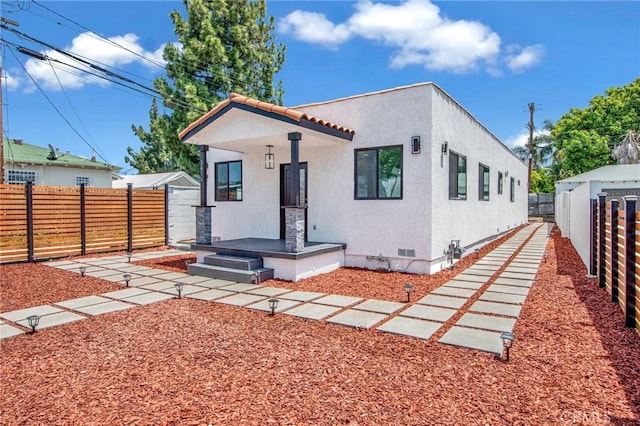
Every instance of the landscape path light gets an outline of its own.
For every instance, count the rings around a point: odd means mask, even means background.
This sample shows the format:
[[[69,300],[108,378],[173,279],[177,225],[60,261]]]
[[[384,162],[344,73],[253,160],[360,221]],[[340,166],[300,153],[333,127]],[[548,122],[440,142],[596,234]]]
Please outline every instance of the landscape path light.
[[[131,263],[131,261],[133,254],[132,252],[127,252],[128,262],[129,263]]]
[[[407,303],[410,302],[410,296],[413,290],[413,286],[411,283],[407,283],[406,285],[405,283],[404,289],[407,295]]]
[[[177,282],[174,284],[176,291],[177,289],[178,294],[178,298],[181,298],[181,296],[184,284],[181,282]]]
[[[269,307],[271,310],[271,315],[273,316],[275,315],[275,311],[277,308],[279,301],[278,299],[273,298],[268,300]]]
[[[79,269],[81,276],[84,277],[87,269],[87,266],[80,266]]]
[[[500,336],[502,341],[503,347],[503,357],[506,362],[510,361],[509,360],[509,352],[514,340],[515,340],[515,335],[510,332],[502,332],[501,336]]]
[[[125,280],[126,286],[127,287],[129,287],[129,283],[132,277],[130,274],[127,273],[123,275],[123,279]]]
[[[32,329],[31,333],[35,333],[36,332],[36,328],[38,325],[41,318],[39,315],[31,315],[26,318],[28,322],[29,327]]]

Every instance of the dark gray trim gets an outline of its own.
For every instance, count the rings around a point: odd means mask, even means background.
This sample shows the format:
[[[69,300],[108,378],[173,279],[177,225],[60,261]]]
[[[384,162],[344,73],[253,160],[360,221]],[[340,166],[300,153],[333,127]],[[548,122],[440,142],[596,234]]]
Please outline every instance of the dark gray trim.
[[[404,191],[404,170],[403,157],[404,153],[403,144],[392,145],[364,148],[359,148],[354,150],[354,200],[402,200]],[[371,151],[375,151],[378,159],[380,150],[391,149],[400,148],[400,197],[379,197],[379,159],[376,163],[376,197],[358,197],[358,185],[357,187],[358,176],[357,157],[359,152]]]
[[[225,202],[229,201],[234,202],[242,202],[244,195],[242,190],[243,186],[243,167],[242,160],[234,160],[232,161],[228,161],[218,162],[214,163],[214,190],[215,188],[214,198],[216,202]],[[229,165],[232,163],[240,163],[240,173],[241,181],[240,179],[241,198],[233,200],[229,198],[230,189],[229,174]],[[218,166],[223,164],[227,164],[227,199],[219,199],[218,194]]]

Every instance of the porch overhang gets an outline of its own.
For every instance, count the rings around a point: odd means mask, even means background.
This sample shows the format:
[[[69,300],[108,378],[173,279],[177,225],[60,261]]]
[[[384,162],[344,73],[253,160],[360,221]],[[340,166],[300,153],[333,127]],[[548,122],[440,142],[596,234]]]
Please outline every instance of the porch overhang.
[[[201,117],[180,133],[179,137],[182,142],[198,145],[205,145],[219,149],[242,152],[252,147],[270,145],[277,147],[289,147],[289,142],[287,135],[292,132],[299,132],[303,135],[304,145],[310,147],[329,146],[351,142],[356,131],[296,110],[259,101],[236,94],[232,94],[229,98]]]

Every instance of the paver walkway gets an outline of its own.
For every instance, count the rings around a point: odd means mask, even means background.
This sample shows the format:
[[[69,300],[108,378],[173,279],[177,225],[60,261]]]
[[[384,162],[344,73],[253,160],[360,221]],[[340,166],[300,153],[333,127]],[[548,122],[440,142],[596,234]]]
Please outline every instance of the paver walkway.
[[[548,237],[546,224],[530,224],[469,268],[416,302],[404,303],[303,291],[213,279],[130,264],[126,256],[108,256],[95,258],[46,262],[47,266],[80,273],[80,267],[86,267],[86,275],[125,285],[124,274],[130,274],[129,287],[107,293],[54,303],[0,314],[0,339],[24,333],[16,324],[28,329],[26,317],[36,314],[41,316],[39,329],[76,321],[92,316],[128,309],[176,297],[175,282],[183,283],[182,297],[248,308],[269,312],[268,299],[275,297],[279,299],[277,312],[288,315],[366,329],[374,328],[380,331],[427,339],[444,327],[448,327],[439,342],[499,354],[502,349],[500,334],[504,331],[512,331],[544,254]],[[135,254],[132,260],[138,260],[184,254],[181,250]],[[466,312],[453,324],[446,323],[462,309]],[[497,272],[507,262],[506,268],[496,277]],[[508,262],[517,251],[518,255]]]

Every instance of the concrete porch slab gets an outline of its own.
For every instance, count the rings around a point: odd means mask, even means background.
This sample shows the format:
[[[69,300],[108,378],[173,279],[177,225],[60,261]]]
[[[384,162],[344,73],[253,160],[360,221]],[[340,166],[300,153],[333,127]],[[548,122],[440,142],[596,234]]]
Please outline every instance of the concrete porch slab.
[[[315,300],[314,299],[314,303],[327,305],[344,307],[352,305],[363,300],[362,298],[348,296],[338,295],[328,295]]]
[[[516,305],[500,303],[485,301],[477,301],[470,307],[469,311],[474,312],[494,314],[508,316],[517,318],[521,310],[521,305]]]
[[[245,306],[260,301],[266,298],[263,296],[254,295],[241,293],[237,293],[237,294],[219,299],[214,300],[216,303],[220,303],[237,306]]]
[[[484,284],[485,283],[479,282],[459,281],[455,279],[449,281],[442,286],[440,287],[451,287],[476,290],[481,288]]]
[[[288,289],[273,287],[266,287],[260,286],[260,288],[253,289],[246,292],[252,294],[270,297],[275,297],[287,293],[291,292],[293,290]]]
[[[309,301],[326,295],[323,293],[316,292],[296,291],[292,291],[294,292],[287,293],[280,297],[291,300],[305,301]]]
[[[236,283],[234,284],[228,285],[220,288],[229,291],[243,292],[256,289],[263,287],[262,286],[254,284],[242,283]]]
[[[278,305],[274,312],[281,312],[301,304],[303,302],[284,299],[278,299]],[[269,298],[250,305],[246,306],[248,308],[262,311],[267,312],[271,312],[269,305]]]
[[[402,335],[426,339],[430,338],[443,324],[418,319],[403,317],[395,317],[378,327],[377,330]]]
[[[479,300],[490,301],[495,302],[515,304],[522,304],[526,301],[526,296],[521,295],[496,292],[487,291],[480,296]]]
[[[499,284],[493,284],[487,288],[487,291],[495,292],[500,293],[515,294],[527,296],[529,292],[529,287],[523,287],[511,286]]]
[[[456,314],[457,310],[453,309],[438,307],[423,305],[413,305],[400,313],[400,316],[407,317],[411,317],[428,320],[444,323]]]
[[[316,304],[314,303],[306,303],[290,309],[283,313],[289,315],[298,317],[316,320],[321,320],[341,310],[343,308],[333,306]]]
[[[468,299],[456,297],[444,296],[429,294],[418,301],[417,303],[425,305],[429,305],[441,307],[445,307],[458,309],[466,303]]]
[[[362,310],[364,311],[381,313],[386,314],[390,314],[406,306],[406,304],[402,303],[387,301],[383,300],[369,299],[352,307],[352,309]],[[321,303],[320,301],[316,301],[317,303]]]
[[[496,354],[501,354],[502,350],[502,343],[500,337],[501,333],[497,332],[486,331],[456,326],[453,326],[439,341],[440,343],[473,349]]]
[[[431,294],[434,294],[450,296],[467,298],[471,297],[478,290],[472,289],[465,289],[463,288],[449,287],[442,286],[434,290],[433,290]]]
[[[36,315],[43,316],[61,312],[64,310],[48,305],[42,305],[34,307],[8,312],[0,314],[0,317],[13,322],[17,323],[21,320],[23,320],[32,315]]]
[[[119,301],[108,301],[104,303],[78,307],[73,310],[92,316],[108,313],[119,311],[131,308],[136,306],[132,304]]]
[[[507,285],[512,286],[525,287],[529,288],[533,285],[533,280],[527,280],[508,278],[500,276],[493,282],[496,284]]]
[[[327,322],[346,326],[369,329],[384,319],[386,315],[377,313],[361,311],[352,309],[349,309],[328,319]]]
[[[465,313],[456,324],[458,326],[463,326],[488,330],[501,332],[506,331],[511,332],[516,323],[516,319],[505,318],[487,315],[482,315],[471,313]]]
[[[185,297],[192,299],[202,300],[209,301],[229,296],[236,294],[237,293],[216,289],[208,289],[210,290],[205,290],[201,292],[191,294]]]
[[[12,337],[24,333],[22,330],[10,325],[3,322],[0,322],[0,339],[2,339]]]
[[[42,316],[36,329],[38,330],[51,327],[81,320],[87,317],[70,312],[64,311],[59,312],[45,315]],[[29,329],[28,321],[25,319],[15,322]]]
[[[98,304],[108,302],[111,300],[104,297],[98,296],[88,296],[86,297],[79,298],[58,302],[56,302],[55,305],[63,307],[67,309],[77,310],[77,308]]]
[[[163,293],[155,292],[146,293],[137,295],[123,299],[124,302],[133,303],[139,305],[145,305],[154,303],[174,298],[177,298],[177,294],[175,295]]]

